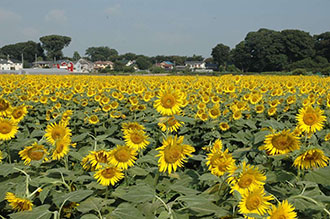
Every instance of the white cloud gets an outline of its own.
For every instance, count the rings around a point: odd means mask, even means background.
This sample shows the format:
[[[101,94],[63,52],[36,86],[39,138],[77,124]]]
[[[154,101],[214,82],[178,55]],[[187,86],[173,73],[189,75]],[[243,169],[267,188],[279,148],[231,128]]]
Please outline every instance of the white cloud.
[[[68,19],[66,15],[65,16],[65,11],[63,10],[58,9],[54,9],[50,11],[46,14],[45,19],[48,22],[52,22],[60,24],[62,24],[66,23]]]
[[[108,15],[113,16],[111,15],[116,15],[120,14],[120,4],[116,4],[113,6],[109,7],[104,10],[104,12]]]
[[[21,16],[18,14],[16,14],[16,13],[9,10],[4,9],[0,8],[0,23],[10,23],[17,22],[21,20]]]

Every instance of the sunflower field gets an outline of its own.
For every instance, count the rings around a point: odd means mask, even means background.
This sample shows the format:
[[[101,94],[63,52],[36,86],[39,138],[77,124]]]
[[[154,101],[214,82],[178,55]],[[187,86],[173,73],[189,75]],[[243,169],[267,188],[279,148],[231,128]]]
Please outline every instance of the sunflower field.
[[[141,218],[154,219],[222,218],[315,219],[330,218],[330,78],[314,76],[235,76],[231,75],[215,76],[58,76],[0,75],[0,218],[22,219],[77,218],[88,219],[117,218],[132,219]]]

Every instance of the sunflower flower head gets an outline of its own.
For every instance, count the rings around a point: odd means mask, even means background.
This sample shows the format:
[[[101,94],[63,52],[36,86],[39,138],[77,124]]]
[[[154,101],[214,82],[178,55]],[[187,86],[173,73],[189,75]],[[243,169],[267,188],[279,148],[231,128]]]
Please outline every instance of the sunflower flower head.
[[[14,138],[18,130],[18,127],[17,122],[11,119],[4,118],[0,117],[0,140],[6,140],[4,141]]]
[[[181,136],[179,138],[176,136],[169,136],[168,138],[163,140],[163,145],[155,150],[159,150],[159,154],[155,156],[159,157],[158,164],[160,173],[161,172],[166,172],[167,170],[170,175],[172,171],[176,171],[177,167],[182,167],[184,162],[186,162],[186,158],[189,156],[192,156],[192,154],[195,150],[194,147],[182,143],[184,138],[185,137]]]
[[[124,139],[126,143],[128,146],[133,148],[138,151],[145,148],[149,144],[148,137],[144,131],[143,130],[139,130],[129,129],[124,135]]]
[[[21,198],[14,196],[16,195],[10,192],[7,192],[5,198],[8,201],[10,206],[16,211],[31,211],[32,209],[33,203],[28,199]]]
[[[19,152],[20,157],[24,160],[24,164],[26,165],[30,164],[31,161],[46,161],[48,160],[46,156],[48,155],[48,153],[46,149],[43,145],[39,145],[39,144],[35,142],[32,146],[28,146]]]
[[[93,171],[101,169],[104,165],[108,164],[110,160],[110,153],[104,150],[101,150],[97,151],[90,151],[88,155],[83,158],[81,163],[83,167],[83,169]]]
[[[122,170],[118,167],[116,167],[112,165],[110,165],[99,170],[94,174],[94,178],[98,181],[97,182],[104,186],[109,186],[110,184],[113,186],[124,177],[124,173],[122,173]]]
[[[297,214],[294,210],[296,209],[286,200],[285,200],[280,203],[279,203],[277,207],[276,206],[272,206],[272,209],[268,211],[268,212],[270,216],[266,218],[268,219],[297,219]]]
[[[322,167],[326,167],[329,162],[329,158],[326,156],[325,155],[323,151],[319,149],[308,149],[308,150],[299,155],[295,160],[293,164],[296,167],[300,169],[308,169]]]
[[[265,144],[263,148],[268,152],[266,153],[272,155],[285,154],[291,152],[300,148],[300,143],[299,138],[292,133],[290,133],[290,130],[282,130],[284,131],[278,133],[267,135],[264,142]]]
[[[115,166],[125,170],[134,165],[136,159],[137,154],[136,150],[126,145],[122,146],[121,145],[117,145],[117,147],[111,151],[110,152],[110,158],[109,162]]]
[[[158,124],[158,125],[161,129],[164,132],[168,130],[170,132],[177,132],[177,131],[184,123],[184,122],[177,120],[173,115],[172,117],[166,118],[161,118],[159,123]]]
[[[167,116],[178,114],[181,112],[182,102],[183,104],[182,96],[183,96],[179,90],[172,89],[168,88],[164,89],[166,90],[161,90],[159,93],[158,98],[159,99],[155,100],[154,106],[158,112],[162,115]]]
[[[56,141],[66,138],[70,138],[72,134],[71,135],[71,130],[67,127],[67,123],[66,123],[62,121],[58,123],[59,124],[55,123],[49,124],[47,125],[45,137],[46,137],[47,141],[54,145]]]
[[[326,118],[324,115],[324,111],[319,108],[313,108],[313,107],[309,105],[299,110],[299,112],[296,118],[298,120],[298,124],[301,130],[308,133],[313,133],[317,131],[319,131],[323,128]]]

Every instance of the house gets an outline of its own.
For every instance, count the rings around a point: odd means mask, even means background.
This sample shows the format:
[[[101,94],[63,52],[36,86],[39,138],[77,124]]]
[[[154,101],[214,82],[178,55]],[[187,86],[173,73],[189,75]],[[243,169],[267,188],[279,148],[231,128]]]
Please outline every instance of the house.
[[[99,70],[107,68],[107,67],[111,69],[109,70],[113,70],[114,68],[114,63],[110,61],[97,61],[95,62],[94,63],[94,68],[95,70]]]
[[[205,64],[207,64],[203,61],[186,61],[185,64],[186,67],[189,67],[189,69],[193,70],[193,71],[197,69],[206,69]]]
[[[31,63],[33,64],[33,68],[52,68],[53,64],[53,62],[51,61],[38,61]]]
[[[78,60],[74,65],[74,70],[75,72],[88,73],[93,71],[94,69],[94,64],[91,62],[85,59],[82,58]]]
[[[23,69],[23,64],[21,62],[14,60],[9,60],[11,59],[6,60],[4,59],[0,59],[0,70],[19,70]]]
[[[218,69],[218,64],[210,63],[206,63],[205,65],[206,69],[213,70],[213,71],[217,71]]]

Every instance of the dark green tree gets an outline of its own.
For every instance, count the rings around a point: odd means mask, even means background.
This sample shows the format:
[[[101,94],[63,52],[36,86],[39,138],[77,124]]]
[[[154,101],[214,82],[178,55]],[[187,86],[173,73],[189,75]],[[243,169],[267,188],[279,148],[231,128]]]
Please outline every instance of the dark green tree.
[[[42,48],[46,50],[48,59],[53,60],[54,58],[58,59],[62,59],[63,57],[62,49],[70,44],[71,40],[71,38],[66,36],[54,35],[50,35],[46,36],[40,37],[40,40],[42,44]]]
[[[314,37],[315,41],[315,46],[316,54],[320,56],[325,57],[330,63],[330,32],[326,32],[319,35],[315,35]]]
[[[106,61],[113,60],[112,57],[115,56],[117,57],[118,55],[118,51],[105,46],[100,46],[102,47],[89,47],[86,51],[85,53],[91,61],[95,62],[96,61]]]
[[[215,64],[222,65],[226,65],[228,63],[230,55],[230,47],[227,46],[221,43],[219,44],[217,44],[212,50],[211,54],[213,58],[213,60],[217,63]]]
[[[187,56],[186,61],[203,61],[204,60],[203,56],[199,55],[195,55],[195,53],[192,57],[188,57]]]
[[[309,57],[313,57],[315,55],[314,44],[314,40],[312,36],[307,32],[299,30],[283,30],[281,32],[283,43],[285,50],[284,52],[287,57],[289,63],[292,63]]]
[[[22,59],[22,55],[23,53],[24,60],[30,63],[35,61],[35,56],[40,57],[44,57],[44,53],[42,48],[41,47],[40,43],[37,43],[32,41],[28,41],[26,42],[22,42],[14,44],[7,45],[1,48],[1,52],[5,57],[9,56],[12,59],[20,60]]]
[[[151,62],[150,58],[149,58],[145,56],[140,56],[136,59],[136,63],[139,69],[143,70],[147,70],[148,69],[152,66],[152,62]]]
[[[82,57],[80,55],[76,50],[73,54],[73,58],[72,56],[73,61],[77,61]]]
[[[234,49],[231,50],[231,54],[230,55],[232,63],[236,66],[242,71],[249,71],[251,65],[252,59],[251,61],[251,56],[250,52],[245,43],[245,41],[241,41],[240,43],[236,45]]]

